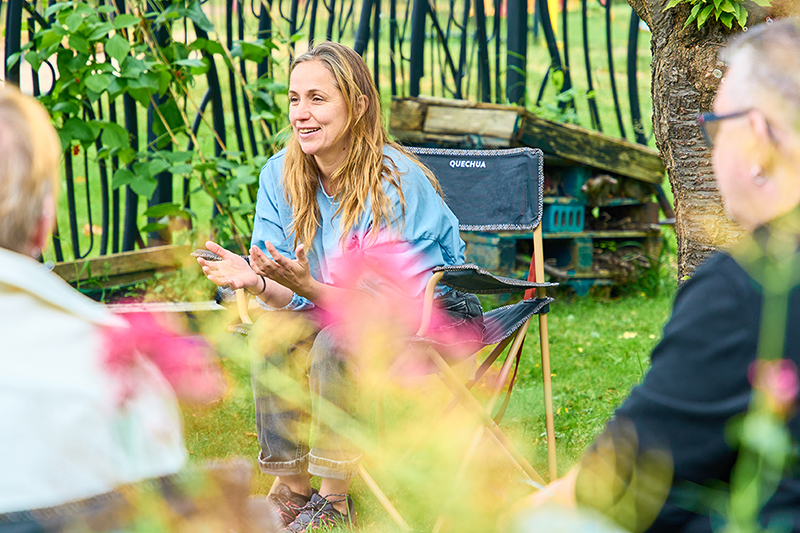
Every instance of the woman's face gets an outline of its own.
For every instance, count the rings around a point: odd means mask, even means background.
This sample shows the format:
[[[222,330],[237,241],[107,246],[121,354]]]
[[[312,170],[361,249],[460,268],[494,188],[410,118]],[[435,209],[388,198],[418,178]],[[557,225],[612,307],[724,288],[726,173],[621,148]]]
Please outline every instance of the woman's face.
[[[349,133],[345,131],[348,121],[348,109],[343,95],[336,85],[333,75],[321,61],[310,61],[296,65],[291,74],[289,88],[289,119],[296,137],[304,153],[314,156],[324,176],[327,177],[345,161],[349,144]]]

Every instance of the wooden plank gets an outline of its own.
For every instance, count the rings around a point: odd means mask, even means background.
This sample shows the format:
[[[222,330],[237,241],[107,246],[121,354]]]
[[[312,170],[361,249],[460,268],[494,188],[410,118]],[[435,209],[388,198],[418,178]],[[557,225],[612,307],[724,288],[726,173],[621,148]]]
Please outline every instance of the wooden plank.
[[[572,125],[555,123],[526,113],[518,131],[518,140],[522,145],[537,147],[548,153],[592,167],[656,184],[660,184],[663,180],[665,169],[656,151],[618,139],[614,139],[592,131]]]
[[[500,138],[474,135],[459,135],[435,134],[418,131],[406,130],[397,130],[392,132],[396,141],[402,144],[415,145],[435,146],[445,148],[459,148],[463,149],[468,148],[495,149],[509,147],[509,140]]]
[[[402,131],[407,130],[418,131],[422,130],[425,118],[426,110],[426,105],[415,99],[402,99],[394,98],[391,105],[390,120],[389,127],[390,131],[397,130]]]
[[[106,307],[114,313],[120,314],[137,313],[141,312],[152,313],[193,313],[215,311],[225,311],[227,308],[219,304],[213,301],[189,302],[144,302],[117,304],[107,304]]]
[[[498,148],[518,146],[529,146],[541,148],[551,163],[555,158],[572,164],[576,163],[652,183],[662,183],[665,170],[656,150],[611,137],[577,126],[553,122],[536,116],[521,107],[428,97],[405,98],[395,98],[392,103],[391,130],[400,142],[465,148],[474,147]],[[508,138],[509,129],[517,133]],[[403,117],[407,112],[412,116]]]
[[[70,283],[92,279],[102,280],[106,277],[110,280],[116,278],[136,278],[138,273],[151,273],[157,271],[177,269],[196,261],[190,255],[192,247],[167,245],[87,259],[70,262],[57,263],[53,269],[55,273]]]
[[[474,135],[500,138],[511,142],[515,137],[516,129],[519,116],[516,110],[512,109],[503,110],[495,109],[461,108],[446,106],[432,106],[428,106],[426,118],[423,126],[426,133],[461,134],[468,133]]]

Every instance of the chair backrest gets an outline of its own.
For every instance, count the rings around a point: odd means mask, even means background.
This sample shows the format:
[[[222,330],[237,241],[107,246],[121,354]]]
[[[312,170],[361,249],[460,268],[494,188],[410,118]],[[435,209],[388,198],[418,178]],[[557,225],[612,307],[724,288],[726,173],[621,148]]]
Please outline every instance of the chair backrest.
[[[460,229],[466,231],[485,231],[532,230],[540,225],[542,214],[543,176],[543,154],[540,149],[524,147],[520,148],[491,150],[469,150],[407,147],[409,151],[417,156],[436,176],[445,194],[446,202],[460,222]]]

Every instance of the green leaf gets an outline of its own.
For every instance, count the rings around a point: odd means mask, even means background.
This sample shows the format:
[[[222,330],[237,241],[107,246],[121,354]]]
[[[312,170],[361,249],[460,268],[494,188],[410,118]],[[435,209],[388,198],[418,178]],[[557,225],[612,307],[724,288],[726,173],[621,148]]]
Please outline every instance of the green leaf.
[[[140,228],[140,233],[148,233],[158,231],[165,229],[169,227],[169,223],[159,222],[154,222],[145,225]],[[152,290],[155,292],[163,292],[163,285],[158,285]]]
[[[45,19],[49,18],[53,15],[65,9],[74,7],[72,2],[59,2],[51,5],[45,10],[44,15]]]
[[[231,50],[232,57],[237,58],[239,57],[245,60],[249,60],[259,63],[263,61],[270,53],[270,49],[260,43],[237,42]]]
[[[206,63],[200,59],[182,59],[174,62],[174,64],[182,66],[191,67],[205,67]]]
[[[125,185],[127,185],[136,179],[136,176],[130,171],[126,169],[119,169],[114,172],[111,185],[112,189],[117,189]]]
[[[263,111],[258,113],[254,113],[250,115],[250,120],[254,122],[260,120],[271,121],[277,118],[275,114],[267,111]]]
[[[205,50],[208,43],[208,39],[204,38],[196,38],[193,42],[189,43],[189,48],[192,50]]]
[[[156,155],[174,163],[182,163],[191,160],[194,154],[193,152],[189,151],[166,151],[162,151],[156,152]]]
[[[193,0],[188,6],[186,12],[187,17],[194,23],[196,27],[207,32],[211,32],[214,30],[214,26],[205,15],[198,0]]]
[[[698,16],[697,21],[697,25],[699,29],[703,24],[704,24],[711,14],[713,10],[713,5],[708,5],[702,10]]]
[[[37,38],[41,40],[39,40],[38,48],[42,50],[46,49],[61,42],[64,35],[57,31],[56,30],[56,26],[53,27],[42,31],[37,33]]]
[[[115,99],[125,92],[127,85],[126,80],[117,76],[112,76],[112,80],[107,89],[108,95],[111,100]]]
[[[112,149],[112,155],[117,156],[121,165],[128,165],[132,163],[135,159],[137,154],[135,150],[131,147],[127,147],[120,150]]]
[[[699,3],[697,3],[693,8],[684,26],[684,28],[689,27],[690,23],[694,21],[703,7],[703,4]]]
[[[101,139],[104,146],[111,148],[117,147],[122,148],[129,147],[130,145],[129,132],[123,127],[115,123],[105,123],[101,134]]]
[[[299,41],[304,37],[305,37],[305,34],[301,33],[294,33],[289,40],[290,43],[295,43]]]
[[[34,51],[28,51],[25,55],[25,59],[31,66],[34,71],[38,72],[40,68],[42,63],[38,53]]]
[[[65,113],[71,115],[77,115],[80,111],[80,106],[77,102],[73,100],[63,101],[59,102],[52,107],[51,111],[55,113]]]
[[[116,34],[109,39],[105,45],[105,50],[108,55],[116,60],[121,64],[130,51],[131,47],[130,44],[126,38],[119,34]]]
[[[162,159],[154,159],[147,163],[147,173],[151,176],[155,176],[167,170],[171,166],[170,163]]]
[[[670,0],[664,9],[670,9],[682,3],[686,0]]]
[[[225,53],[223,48],[221,44],[215,41],[207,41],[203,49],[207,53],[203,55],[205,56],[206,54],[213,55],[224,55]]]
[[[172,74],[169,70],[165,69],[159,71],[158,76],[158,94],[163,96],[169,88],[170,82],[174,79]]]
[[[61,151],[64,152],[70,147],[71,143],[71,138],[65,133],[61,129],[57,129],[57,133],[61,144]]]
[[[84,121],[76,117],[72,117],[65,121],[65,122],[61,129],[62,132],[72,140],[77,140],[84,144],[93,142],[96,138],[96,134],[93,134],[92,128]]]
[[[22,52],[15,52],[8,57],[6,63],[7,68],[9,69],[15,65],[18,61]],[[27,54],[26,53],[26,59],[30,64],[34,64],[27,58]],[[38,62],[38,54],[36,54],[35,60]],[[38,71],[38,67],[34,69]],[[29,54],[33,52],[28,52]]]
[[[744,28],[747,22],[748,13],[745,7],[740,4],[736,4],[737,12],[735,16],[739,25]]]
[[[102,5],[97,8],[98,13],[107,14],[112,13],[116,11],[116,7],[113,5]]]
[[[154,117],[153,126],[153,130],[158,138],[166,134],[168,129],[174,133],[184,130],[184,125],[183,118],[177,104],[174,100],[170,99],[158,106],[158,109],[166,124],[161,119],[158,114]]]
[[[128,87],[128,94],[137,101],[140,105],[147,107],[150,102],[150,93],[145,89],[130,87]]]
[[[155,72],[150,71],[141,73],[137,78],[128,78],[128,88],[135,89],[139,88],[148,90],[152,93],[156,93],[159,88],[159,75]]]
[[[95,16],[95,10],[94,6],[90,5],[89,6],[89,2],[75,2],[75,12],[81,15],[85,18]]]
[[[190,174],[193,170],[192,165],[186,163],[171,166],[168,170],[171,174],[184,175]]]
[[[155,178],[140,177],[140,178],[133,181],[129,184],[130,188],[138,195],[147,199],[151,198],[156,188],[158,183]]]
[[[65,24],[69,32],[72,33],[76,32],[83,22],[84,18],[81,14],[74,12],[66,18]]]
[[[73,34],[69,37],[68,41],[71,48],[77,52],[87,55],[90,53],[88,42],[86,39],[78,35]]]
[[[161,218],[167,216],[176,216],[182,209],[181,205],[174,203],[161,203],[148,208],[144,213],[145,216],[156,218]]]
[[[236,186],[249,185],[257,182],[258,178],[257,172],[251,167],[247,166],[239,167],[235,172],[235,178],[230,182],[236,185]]]
[[[141,19],[137,16],[130,14],[119,14],[113,19],[112,24],[115,29],[122,29],[137,25]]]
[[[732,29],[732,23],[734,19],[733,15],[729,13],[723,13],[720,17],[720,22],[725,25],[728,29]]]
[[[84,81],[87,88],[97,93],[101,93],[105,91],[108,87],[112,80],[112,76],[108,74],[89,74]]]
[[[140,75],[146,71],[146,67],[143,61],[137,58],[128,55],[124,59],[120,68],[120,76],[126,78],[137,79]]]
[[[562,70],[553,69],[551,72],[551,76],[552,82],[558,91],[561,91],[564,83],[565,76]]]
[[[732,4],[730,0],[722,0],[720,3],[721,8],[720,6],[721,11],[729,13],[736,14],[737,12],[737,7],[735,7],[733,3]],[[740,5],[737,2],[736,6]]]

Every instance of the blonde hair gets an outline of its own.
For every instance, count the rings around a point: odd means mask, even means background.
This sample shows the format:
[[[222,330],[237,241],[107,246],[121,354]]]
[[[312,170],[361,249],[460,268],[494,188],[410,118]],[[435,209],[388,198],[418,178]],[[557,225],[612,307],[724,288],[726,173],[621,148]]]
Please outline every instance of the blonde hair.
[[[385,145],[391,146],[407,155],[420,166],[441,197],[442,191],[433,173],[397,144],[390,141],[382,122],[379,96],[366,65],[361,57],[354,50],[335,42],[322,42],[293,60],[290,73],[301,63],[318,61],[332,73],[337,89],[341,92],[347,108],[348,120],[342,135],[350,134],[346,160],[330,177],[330,185],[339,204],[335,215],[341,214],[341,234],[347,235],[364,211],[369,198],[373,219],[370,237],[375,237],[382,227],[390,227],[398,218],[384,189],[384,180],[395,187],[399,195],[403,212],[400,217],[405,215],[405,201],[396,164],[382,152]],[[290,230],[296,246],[302,242],[308,250],[320,224],[319,210],[316,199],[320,171],[314,157],[303,153],[296,136],[292,135],[288,143],[283,170],[283,180],[285,193],[292,208],[294,221]],[[361,114],[359,102],[365,95],[367,104],[366,109]]]
[[[58,184],[58,166],[61,154],[61,144],[47,112],[35,99],[21,94],[16,88],[0,88],[0,246],[23,254],[44,214],[44,205],[48,196],[56,196]]]

